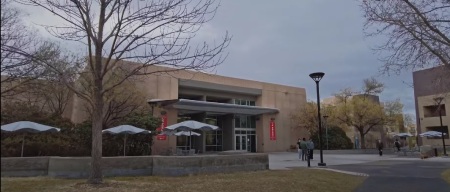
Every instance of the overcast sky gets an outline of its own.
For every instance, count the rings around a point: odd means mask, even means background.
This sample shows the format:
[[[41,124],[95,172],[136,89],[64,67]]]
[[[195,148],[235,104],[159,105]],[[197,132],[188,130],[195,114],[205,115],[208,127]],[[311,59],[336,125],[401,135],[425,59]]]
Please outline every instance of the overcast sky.
[[[383,41],[382,37],[375,39],[366,39],[363,34],[363,14],[356,0],[285,0],[281,1],[265,0],[223,0],[215,18],[205,26],[201,32],[203,36],[220,38],[227,30],[233,38],[227,50],[229,55],[226,61],[216,69],[216,74],[233,77],[274,83],[306,88],[308,100],[316,100],[315,84],[308,75],[313,72],[322,71],[326,74],[320,84],[321,98],[332,96],[336,92],[347,87],[360,89],[364,78],[375,76],[386,85],[385,91],[380,96],[382,101],[392,100],[398,98],[405,104],[404,113],[415,114],[413,92],[409,85],[412,81],[412,75],[410,71],[394,76],[380,76],[379,69],[382,65],[370,48],[374,46],[377,41]],[[51,14],[39,12],[33,9],[25,8],[30,14],[28,20],[39,23],[51,21]]]

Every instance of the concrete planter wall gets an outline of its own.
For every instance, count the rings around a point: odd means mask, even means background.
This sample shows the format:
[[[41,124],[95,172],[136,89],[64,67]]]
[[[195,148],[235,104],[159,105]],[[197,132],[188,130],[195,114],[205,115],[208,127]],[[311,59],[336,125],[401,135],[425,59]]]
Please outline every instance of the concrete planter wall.
[[[6,176],[17,177],[17,176],[21,177],[26,176],[24,177],[31,176],[44,176],[48,175],[48,169],[49,161],[50,157],[14,157],[10,158],[1,158],[1,175],[2,177]]]
[[[229,155],[207,156],[200,156],[170,157],[166,157],[162,156],[153,158],[153,175],[162,176],[177,176],[193,174],[204,173],[222,173],[242,171],[251,171],[264,170],[268,169],[269,163],[268,154],[242,154],[240,155]]]
[[[152,175],[159,176],[178,176],[203,173],[223,173],[241,171],[251,171],[264,170],[268,169],[269,161],[267,154],[241,154],[237,155],[218,155],[196,156],[166,156],[114,157],[105,157],[102,159],[103,173],[105,177],[116,176],[148,176]],[[23,158],[2,158],[1,169],[1,177],[47,176],[65,178],[88,178],[90,169],[90,157],[27,157]]]

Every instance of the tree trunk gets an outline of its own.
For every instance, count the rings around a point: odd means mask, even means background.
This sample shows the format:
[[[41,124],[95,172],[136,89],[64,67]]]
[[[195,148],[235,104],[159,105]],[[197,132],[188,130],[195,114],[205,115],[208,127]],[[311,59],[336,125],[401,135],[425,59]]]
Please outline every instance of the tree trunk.
[[[99,56],[95,56],[95,65],[93,74],[95,79],[94,82],[94,86],[92,95],[93,97],[93,102],[92,125],[92,138],[91,161],[91,171],[90,176],[87,183],[94,184],[98,184],[102,183],[102,169],[101,165],[102,153],[102,138],[103,116],[103,112],[104,102],[102,94],[103,87],[103,83],[100,75],[102,58]]]
[[[361,149],[366,149],[365,142],[365,136],[361,131],[360,133],[360,137]]]

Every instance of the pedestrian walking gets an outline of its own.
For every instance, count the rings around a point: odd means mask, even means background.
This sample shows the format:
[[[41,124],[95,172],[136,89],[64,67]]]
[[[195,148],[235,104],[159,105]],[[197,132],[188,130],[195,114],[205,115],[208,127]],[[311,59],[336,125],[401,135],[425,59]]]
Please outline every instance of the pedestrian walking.
[[[398,140],[397,138],[395,142],[394,141],[395,147],[396,147],[398,152],[400,152],[400,148],[401,146],[399,141]]]
[[[379,152],[379,155],[382,156],[383,148],[383,144],[379,138],[377,141],[377,142],[376,146]]]
[[[307,146],[307,142],[305,138],[304,137],[300,143],[301,153],[301,157],[302,161],[306,160],[307,150],[308,150]]]
[[[301,140],[302,139],[298,138],[297,147],[298,145],[298,151],[299,159],[302,159],[302,155],[301,144]]]
[[[313,153],[314,147],[315,147],[313,142],[311,138],[310,138],[307,144],[307,147],[309,155],[309,159],[311,159],[312,161],[313,157]]]

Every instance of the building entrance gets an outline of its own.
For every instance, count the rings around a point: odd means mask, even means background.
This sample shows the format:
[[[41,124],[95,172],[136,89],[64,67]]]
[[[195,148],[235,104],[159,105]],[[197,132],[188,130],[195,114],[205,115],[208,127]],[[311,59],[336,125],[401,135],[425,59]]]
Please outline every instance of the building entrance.
[[[246,151],[251,152],[255,152],[257,151],[256,146],[256,138],[255,131],[235,131],[235,150]]]

